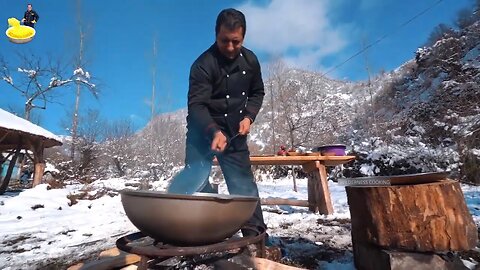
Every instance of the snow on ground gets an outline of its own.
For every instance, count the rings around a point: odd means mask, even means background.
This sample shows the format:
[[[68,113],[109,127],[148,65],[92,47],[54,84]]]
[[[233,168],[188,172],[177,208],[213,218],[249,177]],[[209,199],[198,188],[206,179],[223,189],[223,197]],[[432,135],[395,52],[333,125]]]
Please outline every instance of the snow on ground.
[[[63,268],[71,263],[90,258],[99,251],[114,247],[116,239],[125,234],[137,231],[125,215],[117,192],[125,188],[136,188],[142,182],[136,179],[128,179],[112,178],[112,179],[97,181],[90,185],[69,185],[62,189],[47,189],[46,183],[21,192],[9,192],[0,196],[0,269],[49,269]],[[344,187],[333,182],[329,182],[335,214],[328,216],[310,213],[307,208],[284,206],[263,206],[264,214],[272,243],[284,249],[284,260],[293,264],[300,263],[308,269],[354,269],[350,232],[350,216]],[[270,179],[259,182],[260,197],[273,197],[307,199],[307,179],[297,179],[298,192],[293,192],[293,180],[288,178],[274,180]],[[466,201],[477,225],[480,225],[480,187],[462,185]],[[67,196],[77,195],[83,192],[93,196],[102,192],[105,196],[92,200],[81,200],[70,206],[71,201]],[[167,181],[151,183],[155,189],[160,190],[165,188]],[[226,193],[226,186],[222,183],[219,188],[220,193]]]

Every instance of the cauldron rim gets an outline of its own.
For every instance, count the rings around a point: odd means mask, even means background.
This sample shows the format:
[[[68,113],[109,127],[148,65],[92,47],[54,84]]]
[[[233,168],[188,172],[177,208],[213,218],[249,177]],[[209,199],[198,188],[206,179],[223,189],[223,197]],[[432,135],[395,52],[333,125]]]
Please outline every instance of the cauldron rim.
[[[184,194],[168,193],[163,191],[145,190],[139,190],[125,189],[120,192],[123,194],[131,196],[146,197],[158,198],[171,199],[190,200],[213,201],[220,201],[224,200],[231,201],[229,200],[242,201],[257,201],[260,199],[257,197],[248,196],[240,195],[216,194],[212,193],[205,193],[197,192],[190,195]]]

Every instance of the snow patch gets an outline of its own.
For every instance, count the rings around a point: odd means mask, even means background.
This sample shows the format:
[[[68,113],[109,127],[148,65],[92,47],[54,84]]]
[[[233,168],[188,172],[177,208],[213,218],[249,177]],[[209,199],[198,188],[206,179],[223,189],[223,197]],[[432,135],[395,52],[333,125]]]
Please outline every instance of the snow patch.
[[[35,135],[41,136],[53,140],[60,141],[60,138],[55,135],[49,131],[45,129],[26,120],[12,114],[0,108],[0,127],[12,130],[16,130]]]

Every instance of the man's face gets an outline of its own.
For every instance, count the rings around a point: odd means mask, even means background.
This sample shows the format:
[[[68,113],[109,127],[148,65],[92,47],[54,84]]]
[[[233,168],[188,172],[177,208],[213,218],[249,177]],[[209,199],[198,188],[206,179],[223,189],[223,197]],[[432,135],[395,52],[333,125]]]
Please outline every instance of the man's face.
[[[230,30],[222,25],[221,26],[217,35],[216,38],[217,45],[221,53],[226,57],[230,59],[234,59],[236,57],[240,54],[240,50],[242,46],[244,38],[243,37],[243,28],[239,27],[233,30]]]
[[[27,10],[30,11],[32,10],[32,6],[31,5],[27,5]]]

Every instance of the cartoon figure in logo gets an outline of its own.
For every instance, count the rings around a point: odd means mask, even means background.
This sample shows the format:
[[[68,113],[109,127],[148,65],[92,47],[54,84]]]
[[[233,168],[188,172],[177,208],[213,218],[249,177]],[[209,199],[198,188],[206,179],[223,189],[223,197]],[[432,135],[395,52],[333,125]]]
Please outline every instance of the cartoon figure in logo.
[[[27,5],[27,10],[24,14],[24,16],[22,20],[22,22],[25,26],[29,26],[33,28],[38,21],[39,17],[38,13],[32,9],[32,5],[30,4]]]

